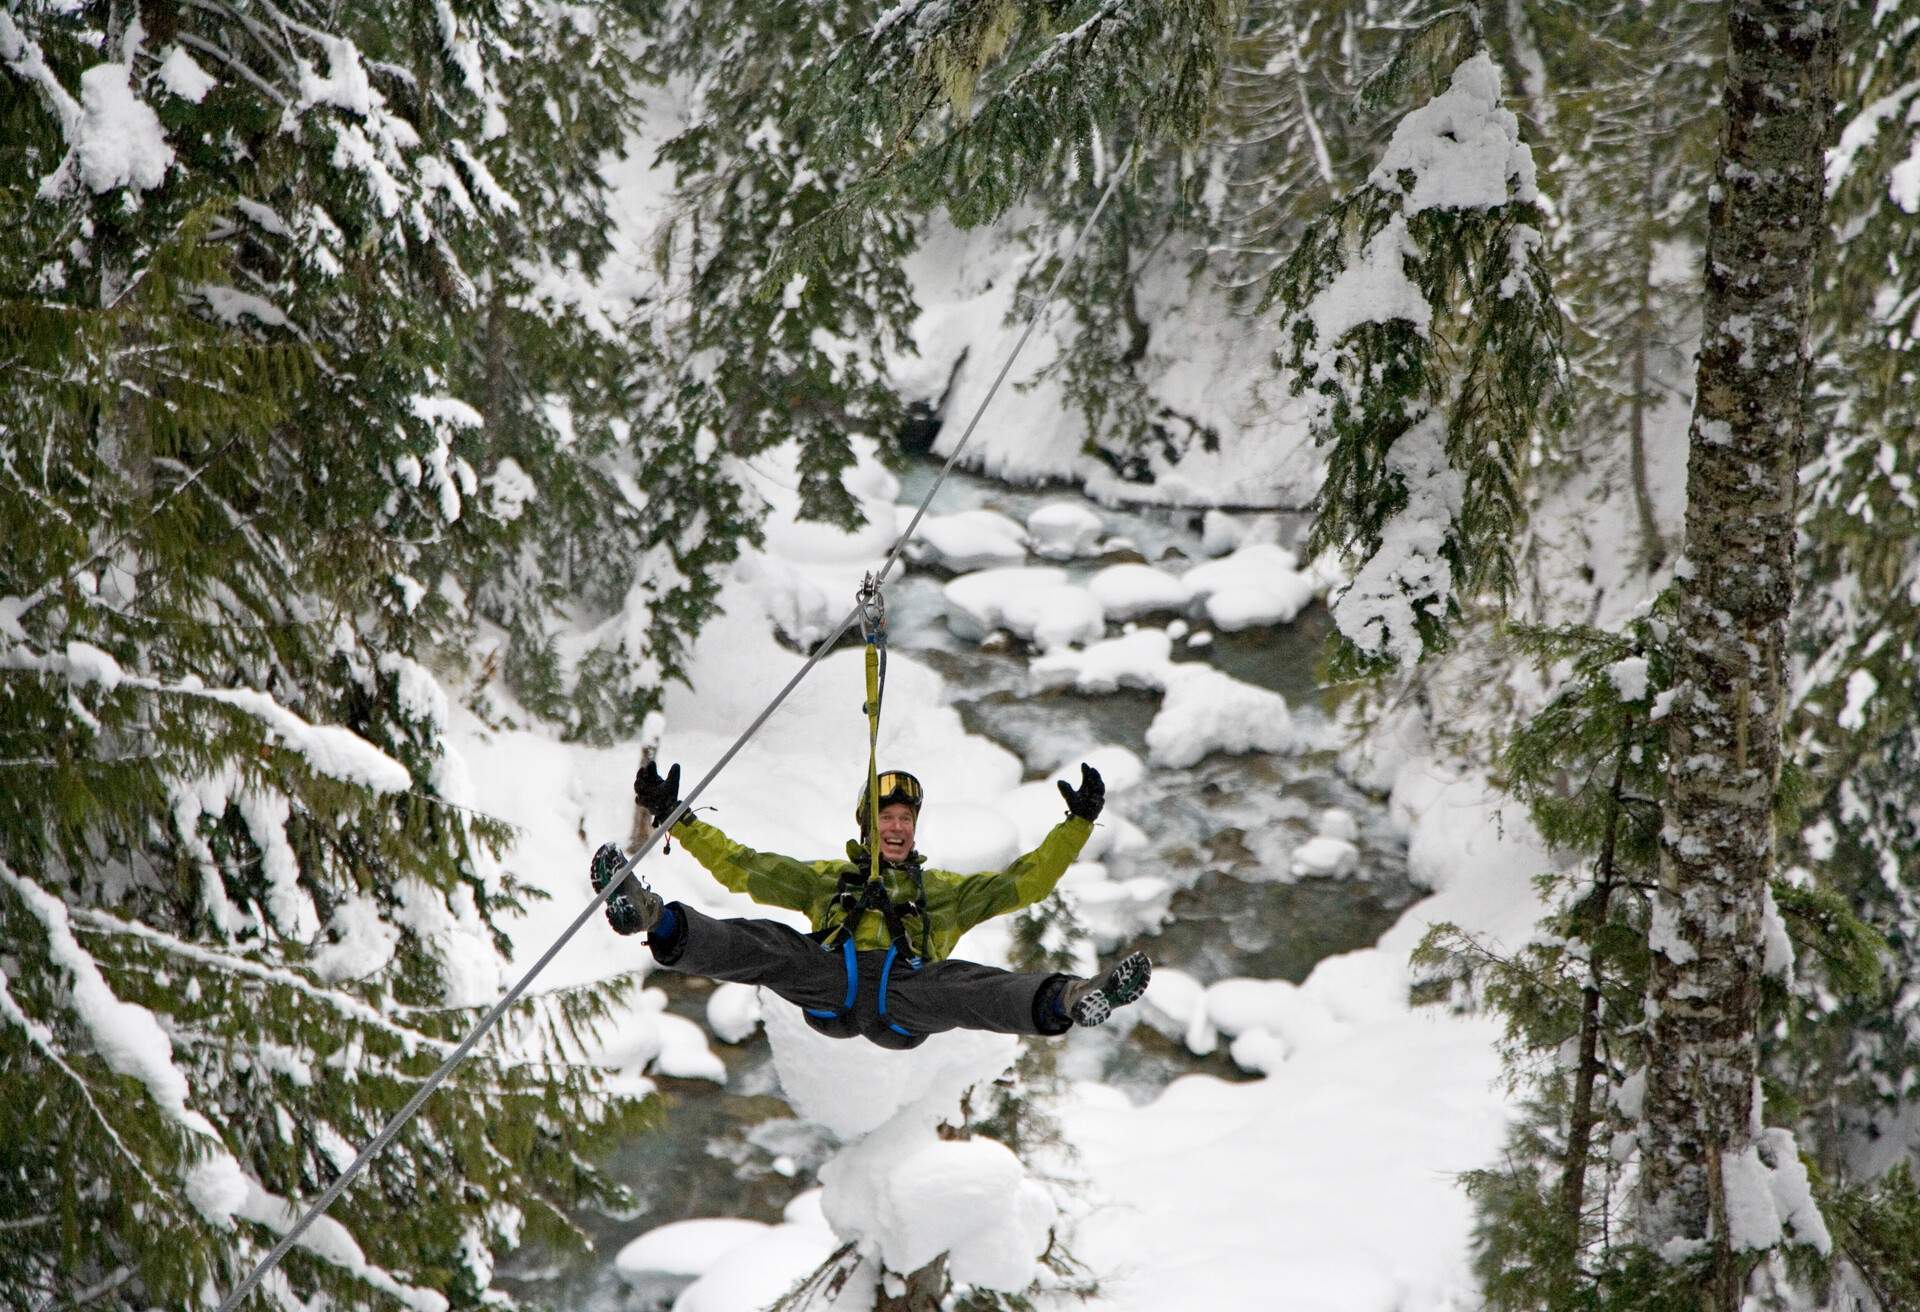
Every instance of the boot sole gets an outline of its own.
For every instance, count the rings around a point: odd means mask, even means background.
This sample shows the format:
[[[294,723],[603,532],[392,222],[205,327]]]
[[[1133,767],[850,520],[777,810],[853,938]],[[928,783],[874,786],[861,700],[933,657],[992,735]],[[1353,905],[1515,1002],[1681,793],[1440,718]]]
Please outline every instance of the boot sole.
[[[1144,952],[1135,952],[1126,957],[1111,970],[1102,986],[1086,995],[1072,1008],[1072,1018],[1077,1025],[1090,1027],[1105,1023],[1110,1017],[1114,1008],[1135,1002],[1146,990],[1151,978],[1151,962]]]

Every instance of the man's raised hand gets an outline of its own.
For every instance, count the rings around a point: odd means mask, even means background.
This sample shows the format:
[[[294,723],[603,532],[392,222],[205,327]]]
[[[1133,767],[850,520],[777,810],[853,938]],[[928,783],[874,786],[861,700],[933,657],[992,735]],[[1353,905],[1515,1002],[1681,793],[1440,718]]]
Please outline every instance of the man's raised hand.
[[[1104,784],[1098,771],[1088,764],[1081,763],[1081,785],[1077,791],[1064,780],[1058,781],[1058,786],[1067,806],[1070,815],[1079,817],[1091,822],[1097,819],[1104,805]]]
[[[680,767],[676,762],[663,779],[653,761],[649,759],[643,763],[634,781],[635,804],[649,812],[656,827],[663,823],[679,804]]]

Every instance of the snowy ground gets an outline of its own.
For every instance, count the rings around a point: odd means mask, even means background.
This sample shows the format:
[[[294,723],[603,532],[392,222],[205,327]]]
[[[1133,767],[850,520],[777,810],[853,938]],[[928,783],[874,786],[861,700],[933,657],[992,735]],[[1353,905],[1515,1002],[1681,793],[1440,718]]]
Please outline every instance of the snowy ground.
[[[1087,1078],[1075,1081],[1061,1111],[1077,1160],[1010,1165],[983,1146],[961,1160],[939,1146],[930,1127],[966,1082],[1004,1066],[1007,1049],[945,1060],[957,1073],[901,1093],[870,1051],[818,1041],[778,1014],[769,1021],[787,1090],[803,1116],[868,1118],[840,1131],[854,1142],[824,1200],[805,1194],[782,1227],[679,1228],[639,1246],[623,1262],[640,1274],[653,1250],[672,1251],[681,1278],[705,1272],[675,1303],[678,1312],[743,1312],[763,1306],[838,1245],[833,1227],[895,1257],[938,1244],[967,1249],[985,1284],[1017,1281],[1033,1269],[1035,1222],[1059,1215],[1075,1252],[1101,1279],[1100,1308],[1447,1309],[1473,1304],[1467,1261],[1468,1205],[1454,1177],[1495,1156],[1505,1115],[1490,1022],[1407,1006],[1407,954],[1429,921],[1444,918],[1512,942],[1527,935],[1537,915],[1528,879],[1547,864],[1523,819],[1509,813],[1498,826],[1485,790],[1426,764],[1415,751],[1377,754],[1367,767],[1408,830],[1410,871],[1432,890],[1376,948],[1326,960],[1304,984],[1233,979],[1205,988],[1171,971],[1125,1023],[1153,1022],[1203,1053],[1219,1043],[1260,1080],[1239,1084],[1188,1076],[1143,1107]],[[858,575],[884,552],[898,486],[869,466],[860,485],[878,525],[858,538],[776,523],[765,554],[741,563],[695,660],[701,686],[669,696],[661,752],[698,780],[800,663],[773,633],[819,630],[843,613]],[[584,874],[591,847],[629,832],[634,745],[602,750],[560,743],[539,732],[492,729],[462,712],[454,729],[480,807],[522,827],[506,865],[553,895],[512,928],[519,961],[530,961],[572,919],[589,894]],[[866,758],[857,650],[830,655],[698,802],[740,841],[812,858],[840,850]],[[1009,751],[965,731],[930,669],[895,656],[880,756],[921,772],[932,796],[919,844],[949,869],[994,869],[1040,836],[1059,808],[1048,781],[1023,782],[1024,767]],[[1037,589],[1035,641],[1050,614],[1096,617],[1034,666],[1050,681],[1108,680],[1164,690],[1155,757],[1187,761],[1218,750],[1286,750],[1285,702],[1199,666],[1170,680],[1163,631],[1143,624],[1132,643],[1074,646],[1168,585],[1143,575],[1064,598],[1059,576],[1007,580],[1002,598]],[[737,1038],[755,1019],[752,999],[717,994],[709,1030],[664,1011],[665,994],[653,988],[609,1036],[604,1059],[622,1071],[724,1080],[714,1037]],[[541,981],[551,987],[648,967],[649,956],[595,918]],[[648,857],[650,879],[663,893],[720,914],[772,914],[720,889],[680,850]],[[1110,812],[1071,882],[1089,904],[1116,894],[1098,858],[1142,819],[1127,813],[1127,765],[1107,749],[1118,770]],[[975,518],[946,526],[948,557],[989,565],[1008,527]],[[1065,514],[1025,526],[1027,548],[1055,559],[1097,546]],[[958,955],[999,960],[1005,938],[990,924],[963,940]],[[877,1160],[913,1157],[917,1186],[895,1197]],[[1271,544],[1251,543],[1271,591],[1291,592]],[[889,1153],[861,1152],[858,1136],[885,1122]],[[1336,815],[1324,835],[1337,874],[1342,828]],[[947,589],[956,612],[967,609],[965,576]],[[784,482],[774,472],[765,488],[780,515]],[[927,1204],[926,1180],[945,1181],[950,1193]],[[1035,1195],[1038,1176],[1065,1176],[1062,1184]],[[858,1279],[837,1305],[857,1305]],[[1091,1065],[1068,1052],[1067,1072]]]

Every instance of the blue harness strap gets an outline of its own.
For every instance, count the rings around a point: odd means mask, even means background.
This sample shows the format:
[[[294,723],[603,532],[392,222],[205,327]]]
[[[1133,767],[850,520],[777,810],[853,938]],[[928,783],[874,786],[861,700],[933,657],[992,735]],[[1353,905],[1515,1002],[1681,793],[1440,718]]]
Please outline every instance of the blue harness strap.
[[[806,1014],[820,1018],[835,1018],[846,1015],[852,1010],[856,998],[858,973],[855,947],[851,935],[842,941],[842,954],[846,980],[846,991],[842,1006],[839,1010],[806,1008]],[[885,972],[883,971],[881,987],[881,1009],[884,1013],[885,981]]]
[[[878,1016],[895,1032],[911,1037],[911,1031],[887,1018],[887,990],[892,966],[898,954],[899,949],[897,943],[889,947],[881,969],[878,991],[877,1008]],[[910,969],[918,969],[921,963],[919,957],[909,958]]]

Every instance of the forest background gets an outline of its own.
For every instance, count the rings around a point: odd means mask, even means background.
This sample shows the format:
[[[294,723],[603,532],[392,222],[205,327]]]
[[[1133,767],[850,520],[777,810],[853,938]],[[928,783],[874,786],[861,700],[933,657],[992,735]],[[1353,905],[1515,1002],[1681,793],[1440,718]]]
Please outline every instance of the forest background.
[[[448,698],[481,703],[492,680],[558,734],[596,744],[640,738],[765,511],[740,474],[755,455],[791,453],[804,514],[849,525],[854,437],[894,443],[942,400],[897,386],[917,309],[907,261],[936,225],[995,225],[1033,252],[1016,301],[1044,287],[1112,169],[1127,177],[1065,283],[1052,375],[1080,417],[1085,482],[1108,495],[1185,498],[1181,469],[1258,439],[1167,403],[1149,373],[1170,285],[1227,303],[1270,338],[1274,388],[1310,416],[1316,547],[1342,553],[1350,580],[1329,672],[1351,680],[1355,733],[1413,705],[1448,751],[1512,788],[1581,873],[1552,882],[1553,923],[1517,955],[1441,929],[1421,958],[1451,1005],[1502,1010],[1526,1107],[1504,1166],[1475,1178],[1482,1285],[1499,1306],[1718,1306],[1752,1288],[1782,1300],[1914,1301],[1920,816],[1920,455],[1914,339],[1920,328],[1920,5],[1263,3],[605,4],[26,3],[0,13],[0,910],[1,1295],[11,1306],[183,1306],[230,1287],[495,996],[506,946],[495,923],[528,895],[496,860],[509,835],[462,808],[444,744]],[[333,1212],[346,1248],[293,1255],[269,1302],[326,1293],[343,1306],[488,1298],[493,1255],[529,1238],[566,1243],[568,1208],[617,1202],[595,1154],[658,1113],[578,1057],[619,986],[538,996],[447,1087]],[[1772,519],[1778,642],[1733,723],[1714,723],[1689,653],[1717,551],[1743,539],[1697,529],[1699,453],[1724,437],[1771,481],[1729,498],[1740,523]],[[1379,168],[1399,128],[1482,58],[1532,162],[1490,197],[1426,192],[1421,162]],[[1757,67],[1807,136],[1776,179],[1803,219],[1779,321],[1742,320],[1726,289],[1761,280],[1769,243],[1739,240],[1757,205],[1734,150],[1768,114],[1738,93]],[[1660,1063],[1707,1051],[1658,1031],[1692,961],[1750,958],[1723,1035],[1753,1116],[1674,1117]],[[1698,915],[1684,842],[1686,763],[1778,741],[1729,839],[1752,853],[1720,913]],[[658,156],[675,181],[669,219],[643,260],[614,259],[607,168],[667,99],[690,109]],[[1728,1209],[1748,1154],[1757,1180],[1808,1168],[1820,1215],[1754,1232]],[[1397,270],[1392,311],[1331,314],[1359,271]],[[1722,409],[1773,433],[1772,459],[1712,426]]]

